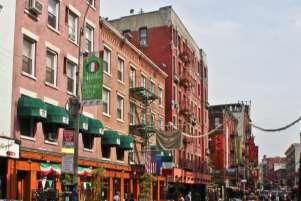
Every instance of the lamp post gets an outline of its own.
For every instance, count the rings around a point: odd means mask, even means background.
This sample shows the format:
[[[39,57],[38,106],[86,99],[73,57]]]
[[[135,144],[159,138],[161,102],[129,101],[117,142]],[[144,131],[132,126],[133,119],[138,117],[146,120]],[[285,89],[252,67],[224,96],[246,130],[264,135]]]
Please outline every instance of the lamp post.
[[[71,116],[75,122],[74,127],[74,146],[73,167],[73,194],[72,199],[73,201],[77,201],[78,199],[77,186],[78,186],[77,182],[78,172],[78,147],[80,120],[81,98],[81,89],[80,91],[82,75],[81,61],[81,57],[82,53],[81,54],[82,42],[82,36],[84,35],[86,18],[88,11],[91,6],[91,5],[88,0],[88,5],[85,12],[82,25],[80,28],[79,37],[78,58],[78,62],[76,74],[76,96],[72,97],[69,98],[70,112]]]

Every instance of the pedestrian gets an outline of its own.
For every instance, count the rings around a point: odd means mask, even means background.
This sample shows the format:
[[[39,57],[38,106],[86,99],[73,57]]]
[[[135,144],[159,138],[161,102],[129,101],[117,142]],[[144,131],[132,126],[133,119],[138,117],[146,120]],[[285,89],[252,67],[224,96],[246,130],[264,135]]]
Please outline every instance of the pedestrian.
[[[120,191],[116,191],[116,192],[113,198],[113,201],[120,201],[119,192]]]
[[[185,201],[192,201],[192,196],[190,190],[187,195],[185,197]]]
[[[179,194],[178,199],[178,201],[185,201],[183,196],[181,195],[183,194]]]

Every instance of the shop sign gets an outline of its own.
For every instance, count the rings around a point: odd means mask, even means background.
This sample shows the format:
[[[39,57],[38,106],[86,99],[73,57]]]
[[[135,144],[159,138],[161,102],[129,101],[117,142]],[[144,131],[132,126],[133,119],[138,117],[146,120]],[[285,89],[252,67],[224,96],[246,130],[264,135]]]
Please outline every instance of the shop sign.
[[[73,154],[74,152],[74,135],[75,135],[73,130],[64,130],[63,133],[63,140],[62,153]]]
[[[65,155],[63,155],[62,160],[61,171],[62,173],[66,173],[73,174],[73,155],[67,154]]]
[[[0,156],[4,157],[15,158],[19,158],[19,144],[16,143],[14,139],[12,139],[0,138]]]

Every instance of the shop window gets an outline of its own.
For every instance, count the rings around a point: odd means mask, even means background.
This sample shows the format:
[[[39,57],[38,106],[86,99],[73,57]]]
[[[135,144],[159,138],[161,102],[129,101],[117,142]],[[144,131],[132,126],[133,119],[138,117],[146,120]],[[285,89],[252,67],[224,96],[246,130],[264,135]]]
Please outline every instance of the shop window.
[[[124,179],[124,196],[126,200],[130,200],[130,193],[131,195],[130,188],[130,180],[128,179]]]
[[[87,149],[88,149],[92,150],[93,148],[94,140],[94,136],[90,134],[83,134],[82,136],[84,148]]]
[[[36,130],[36,126],[37,122],[36,123],[35,119],[31,118],[27,118],[25,119],[20,119],[19,121],[20,125],[20,129],[21,135],[29,137],[34,137],[35,135]]]
[[[120,178],[114,178],[113,181],[114,182],[113,185],[113,191],[114,195],[119,194],[120,197],[121,180]]]
[[[53,124],[43,124],[43,133],[44,131],[45,140],[52,142],[56,142],[58,138],[59,127],[57,125]]]
[[[110,158],[111,148],[109,145],[102,145],[102,157],[105,158]]]
[[[124,160],[124,150],[118,147],[116,147],[116,150],[117,160],[122,161]]]
[[[101,196],[101,200],[108,200],[109,196],[110,189],[109,184],[109,178],[104,178],[103,181],[103,186]]]

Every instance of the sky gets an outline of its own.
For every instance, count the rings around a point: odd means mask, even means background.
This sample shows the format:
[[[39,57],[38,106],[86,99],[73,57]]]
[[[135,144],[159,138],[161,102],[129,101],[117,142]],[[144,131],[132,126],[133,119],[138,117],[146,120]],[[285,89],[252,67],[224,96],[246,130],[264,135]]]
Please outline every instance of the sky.
[[[210,105],[246,101],[251,101],[251,117],[254,124],[268,128],[278,128],[291,122],[301,116],[301,61],[301,0],[295,0],[189,0],[101,0],[101,16],[112,19],[129,14],[130,9],[134,9],[137,13],[141,8],[146,12],[154,10],[164,6],[171,5],[182,20],[200,47],[206,51],[208,59],[209,101]],[[284,131],[275,133],[265,133],[255,129],[252,129],[256,142],[259,146],[260,158],[264,155],[270,156],[282,156],[291,143],[300,142],[300,134],[301,122]]]

